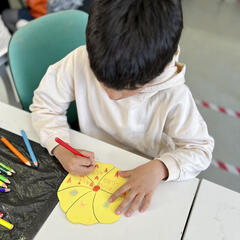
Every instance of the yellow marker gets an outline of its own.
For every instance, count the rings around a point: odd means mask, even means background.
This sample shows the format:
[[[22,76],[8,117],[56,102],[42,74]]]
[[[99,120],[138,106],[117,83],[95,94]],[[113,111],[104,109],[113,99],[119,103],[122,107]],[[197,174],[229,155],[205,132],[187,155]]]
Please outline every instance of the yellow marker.
[[[14,225],[0,218],[0,225],[1,225],[9,229],[9,230],[13,229]]]
[[[0,180],[0,187],[8,188],[7,187],[7,185],[3,182]]]

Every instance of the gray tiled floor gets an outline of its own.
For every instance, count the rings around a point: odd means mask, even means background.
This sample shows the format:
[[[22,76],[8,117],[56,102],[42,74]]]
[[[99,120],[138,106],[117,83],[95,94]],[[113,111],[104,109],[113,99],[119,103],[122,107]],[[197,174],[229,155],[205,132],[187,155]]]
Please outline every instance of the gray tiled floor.
[[[240,12],[240,3],[233,0],[183,0],[184,21],[185,25],[181,41],[181,61],[187,64],[186,81],[196,99],[203,100],[238,111],[240,111]],[[215,138],[216,144],[214,152],[214,158],[226,162],[236,166],[240,166],[240,120],[200,107],[198,108],[207,122],[211,135]],[[240,192],[240,176],[233,175],[211,166],[207,171],[203,172],[200,176],[227,187]],[[0,101],[9,102],[5,88],[0,78]],[[10,95],[10,99],[14,99],[11,91],[7,91]]]
[[[240,112],[240,13],[240,5],[237,1],[207,0],[183,0],[183,6],[185,27],[182,35],[181,44],[182,51],[181,60],[187,64],[186,80],[193,94],[196,99],[202,100],[235,110]],[[214,137],[216,144],[214,152],[214,159],[229,163],[236,166],[240,166],[240,119],[234,118],[202,107],[198,107],[207,122],[211,135]],[[200,176],[227,187],[240,192],[240,176],[235,176],[211,166],[207,171],[203,172]]]

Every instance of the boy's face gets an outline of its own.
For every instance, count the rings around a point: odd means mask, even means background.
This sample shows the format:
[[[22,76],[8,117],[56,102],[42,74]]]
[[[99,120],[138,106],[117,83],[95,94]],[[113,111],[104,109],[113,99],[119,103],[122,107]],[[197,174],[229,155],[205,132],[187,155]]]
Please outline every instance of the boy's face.
[[[132,96],[137,94],[143,90],[146,86],[147,85],[142,86],[142,87],[135,90],[126,90],[128,89],[120,90],[115,90],[107,87],[102,83],[100,81],[101,86],[103,87],[110,99],[114,100],[118,100]]]

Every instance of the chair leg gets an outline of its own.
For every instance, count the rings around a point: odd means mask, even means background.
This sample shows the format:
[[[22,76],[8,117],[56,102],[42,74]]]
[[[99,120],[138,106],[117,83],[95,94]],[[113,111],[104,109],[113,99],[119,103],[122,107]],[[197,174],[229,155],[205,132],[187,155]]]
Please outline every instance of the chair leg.
[[[22,108],[21,104],[17,95],[17,93],[14,85],[11,79],[11,77],[6,68],[7,66],[5,65],[7,60],[5,57],[5,63],[3,57],[0,58],[1,77],[3,81],[4,87],[7,93],[7,100],[9,104],[19,108]]]

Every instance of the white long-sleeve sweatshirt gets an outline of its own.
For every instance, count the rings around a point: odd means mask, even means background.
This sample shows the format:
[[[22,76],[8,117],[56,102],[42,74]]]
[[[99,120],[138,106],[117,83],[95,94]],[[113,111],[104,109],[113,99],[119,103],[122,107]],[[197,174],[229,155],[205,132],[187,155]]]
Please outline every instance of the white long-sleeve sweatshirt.
[[[60,61],[49,67],[39,86],[34,93],[33,103],[30,107],[33,125],[40,137],[41,144],[48,149],[50,154],[57,144],[54,140],[57,136],[70,143],[69,130],[66,117],[66,111],[71,101],[76,100],[80,128],[82,133],[137,153],[143,154],[151,159],[159,159],[165,164],[169,172],[168,181],[173,180],[179,181],[193,178],[210,165],[214,143],[213,138],[209,136],[206,124],[198,111],[189,89],[184,83],[185,65],[178,63],[179,50],[175,55],[172,60],[166,67],[163,73],[151,81],[149,85],[136,95],[118,100],[111,100],[94,75],[90,67],[86,47],[82,46],[73,51]]]

